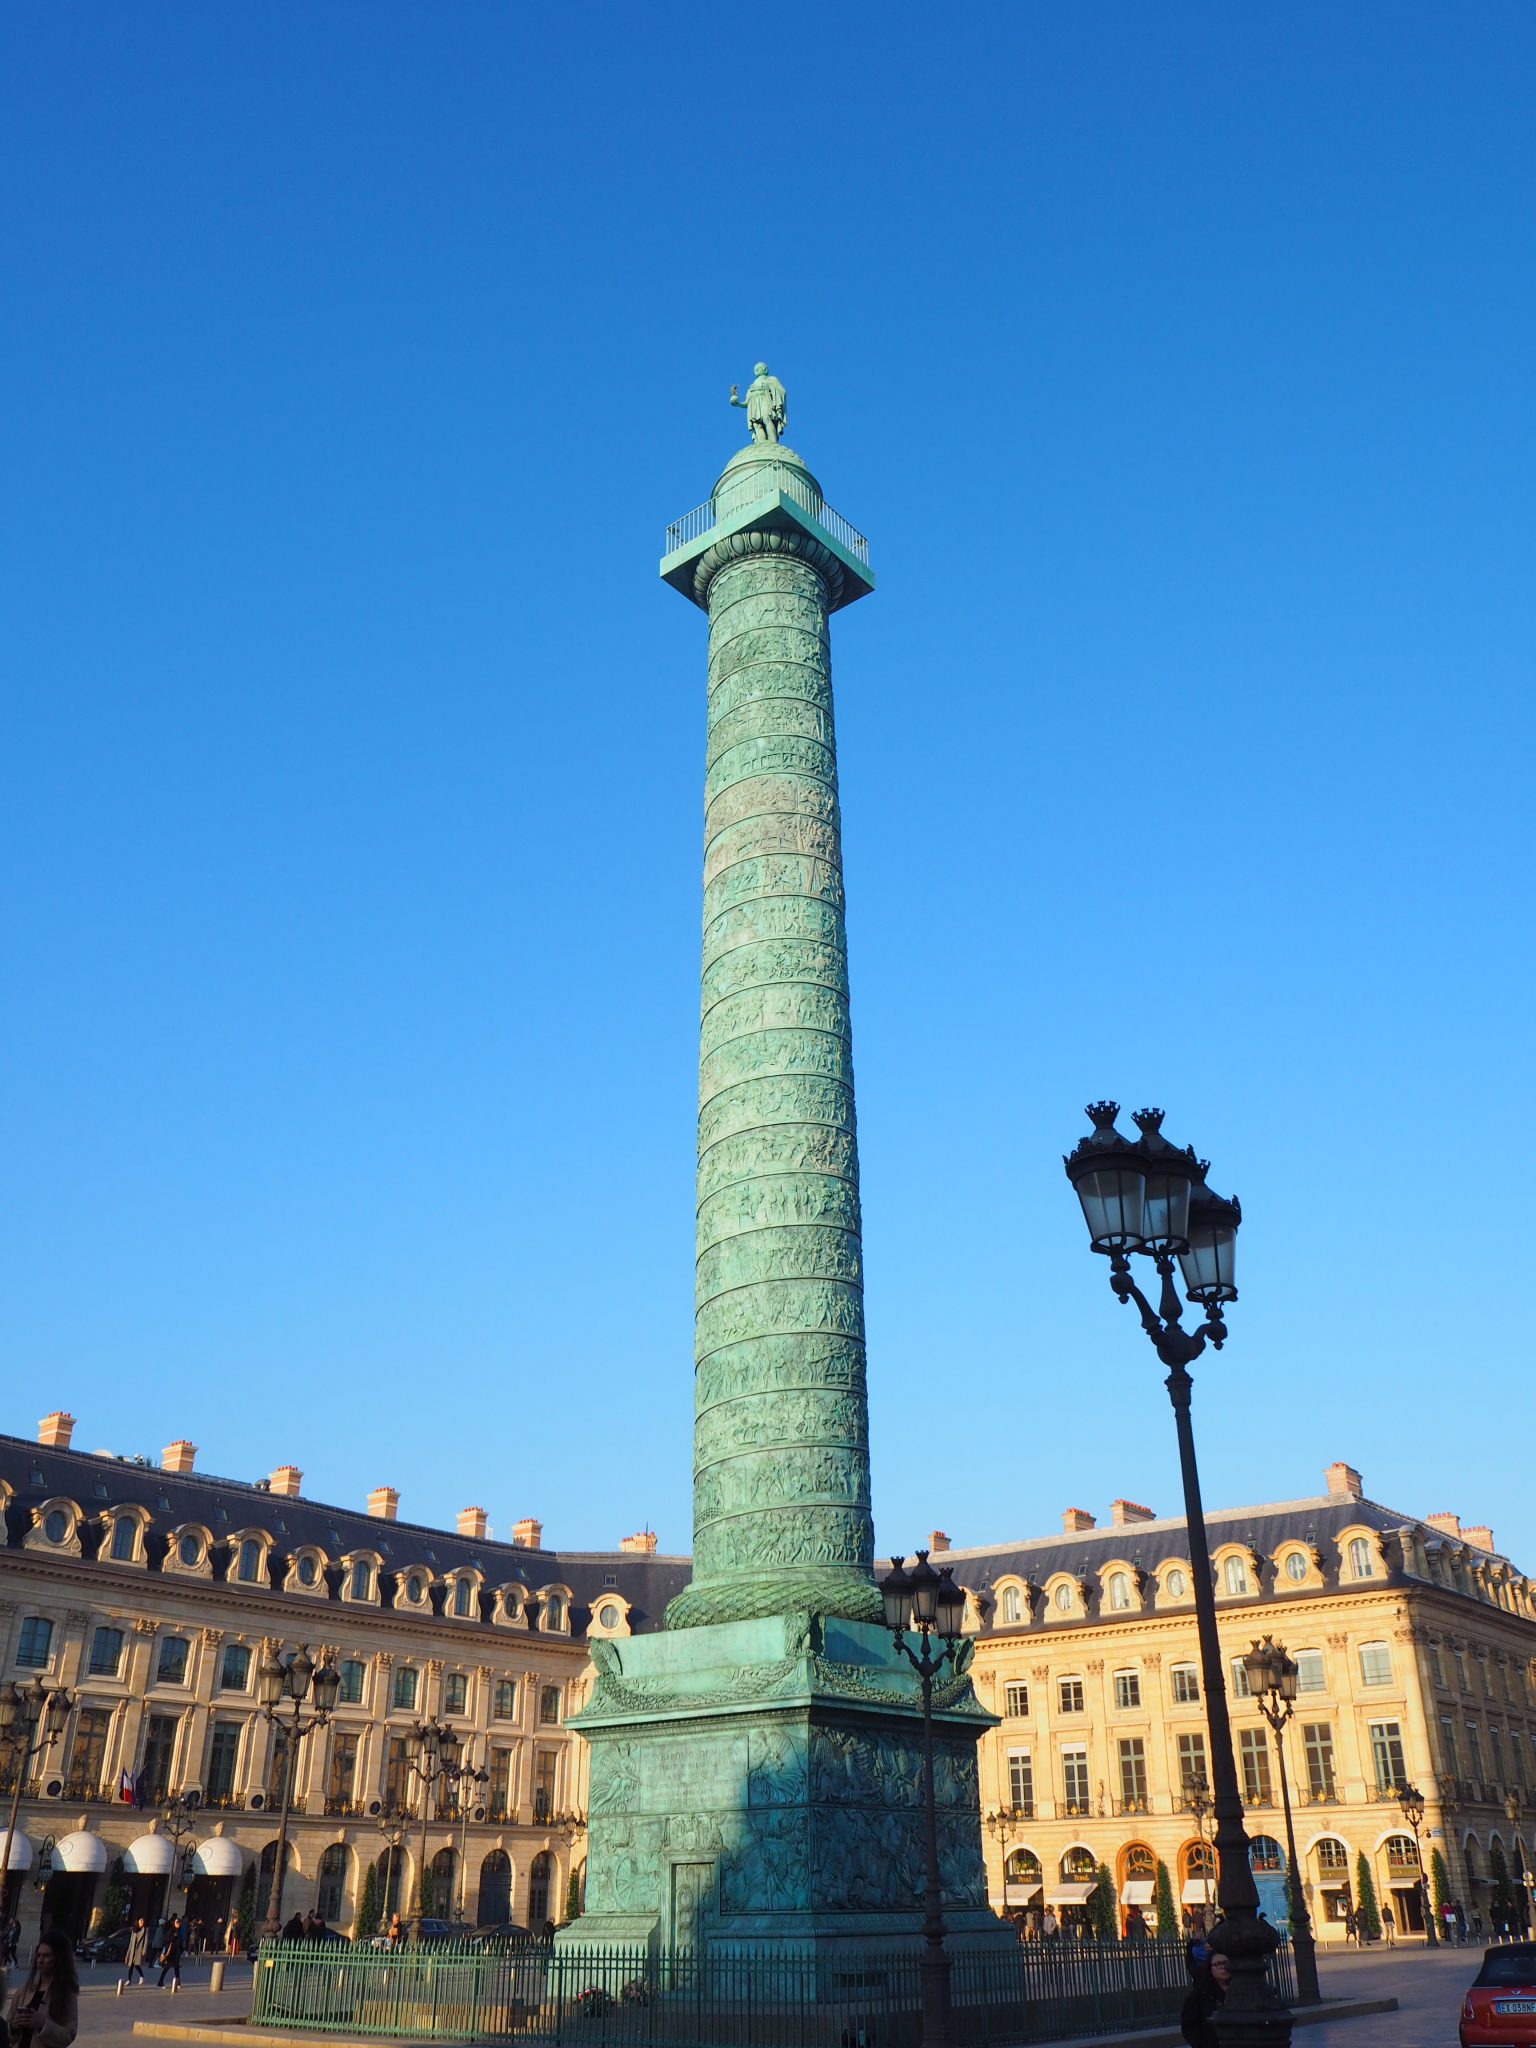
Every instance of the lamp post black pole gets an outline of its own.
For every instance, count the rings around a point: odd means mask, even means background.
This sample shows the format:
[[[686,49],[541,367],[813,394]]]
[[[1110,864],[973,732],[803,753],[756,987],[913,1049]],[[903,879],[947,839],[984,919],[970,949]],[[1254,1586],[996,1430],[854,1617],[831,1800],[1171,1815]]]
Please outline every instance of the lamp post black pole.
[[[1438,1940],[1432,1903],[1424,1869],[1420,1841],[1420,1831],[1425,1815],[1425,1807],[1422,1795],[1415,1785],[1408,1783],[1399,1787],[1397,1795],[1405,1820],[1410,1827],[1414,1841],[1421,1907],[1426,1929],[1426,1946],[1436,1946]]]
[[[1114,1127],[1119,1105],[1106,1101],[1088,1105],[1093,1130],[1063,1163],[1082,1205],[1093,1249],[1110,1258],[1110,1284],[1121,1304],[1132,1302],[1167,1374],[1165,1383],[1174,1410],[1209,1739],[1221,1919],[1210,1940],[1213,1950],[1228,1957],[1232,1974],[1225,2000],[1210,2017],[1219,2042],[1238,2048],[1291,2042],[1291,2017],[1269,1980],[1268,1963],[1280,1937],[1259,1912],[1235,1762],[1208,1544],[1191,1418],[1193,1384],[1187,1367],[1208,1345],[1219,1351],[1227,1336],[1222,1306],[1238,1298],[1232,1275],[1241,1206],[1214,1194],[1205,1179],[1208,1164],[1161,1137],[1162,1111],[1137,1111],[1138,1141],[1127,1141]],[[1132,1277],[1128,1254],[1151,1257],[1162,1286],[1156,1311]],[[1204,1308],[1206,1320],[1191,1332],[1182,1326],[1180,1293],[1174,1277],[1176,1258],[1190,1299]]]
[[[460,1823],[460,1893],[459,1914],[462,1921],[468,1921],[467,1830],[471,1807],[478,1789],[489,1782],[490,1772],[483,1768],[477,1768],[467,1761],[454,1767],[452,1775],[459,1807]],[[476,1818],[483,1819],[483,1808],[476,1808]]]
[[[408,1767],[421,1783],[422,1796],[420,1866],[415,1898],[409,1918],[413,1941],[420,1945],[427,1878],[428,1829],[435,1787],[439,1777],[457,1772],[461,1739],[451,1726],[434,1718],[416,1724],[409,1739]]]
[[[964,1619],[964,1591],[954,1583],[951,1568],[935,1572],[925,1550],[917,1550],[914,1570],[905,1572],[901,1556],[892,1559],[893,1570],[881,1581],[886,1621],[898,1649],[905,1655],[919,1678],[923,1718],[925,1915],[922,1928],[924,1947],[920,1961],[923,2048],[951,2048],[950,1965],[944,1945],[946,1935],[938,1851],[932,1715],[933,1678],[948,1664],[963,1670],[959,1641]],[[921,1649],[915,1653],[906,1638],[910,1629],[919,1634]],[[943,1639],[943,1647],[935,1654],[930,1643],[935,1634]]]
[[[263,1714],[279,1732],[285,1744],[280,1822],[266,1918],[261,1933],[262,1940],[277,1939],[282,1929],[281,1909],[286,1870],[288,1828],[300,1744],[309,1732],[329,1720],[340,1690],[340,1672],[328,1664],[317,1670],[304,1645],[285,1660],[273,1654],[262,1667],[259,1680]],[[313,1687],[314,1703],[306,1719],[303,1706]],[[284,1730],[285,1709],[288,1726]]]
[[[162,1931],[171,1916],[171,1897],[181,1858],[182,1841],[191,1834],[195,1824],[194,1815],[200,1801],[196,1792],[176,1794],[167,1801],[163,1823],[164,1832],[173,1844],[172,1863],[167,1873],[161,1922]]]
[[[11,1790],[3,1850],[0,1854],[0,1909],[4,1903],[9,1886],[17,1813],[22,1789],[33,1763],[45,1755],[62,1733],[74,1702],[66,1688],[47,1689],[36,1677],[25,1688],[15,1683],[0,1689],[0,1750],[4,1751],[15,1774]]]
[[[1008,1901],[1008,1870],[1007,1845],[1016,1829],[1014,1824],[1022,1818],[1017,1806],[1008,1806],[987,1813],[983,1820],[986,1830],[998,1841],[1002,1862],[1002,1892],[1004,1917],[1007,1917]]]
[[[1262,1643],[1256,1642],[1244,1661],[1252,1696],[1272,1731],[1279,1770],[1286,1835],[1289,1915],[1296,1968],[1299,2005],[1321,2003],[1314,1934],[1298,1867],[1283,1731],[1293,1715],[1298,1683],[1298,1666],[1282,1646],[1267,1633]]]
[[[387,1931],[392,1913],[398,1911],[398,1904],[392,1908],[390,1904],[391,1884],[397,1873],[399,1852],[404,1841],[404,1830],[401,1824],[401,1817],[391,1808],[386,1808],[385,1812],[376,1817],[376,1824],[385,1844],[384,1871],[384,1895],[382,1905],[382,1913]]]

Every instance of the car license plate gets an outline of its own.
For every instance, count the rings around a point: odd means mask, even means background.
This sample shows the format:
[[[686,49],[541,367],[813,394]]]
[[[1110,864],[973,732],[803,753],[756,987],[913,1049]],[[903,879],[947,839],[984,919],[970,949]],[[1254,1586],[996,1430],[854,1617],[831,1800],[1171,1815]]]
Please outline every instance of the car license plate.
[[[1493,2002],[1493,2010],[1496,2015],[1527,2015],[1536,2014],[1536,1998],[1518,1998],[1514,1999],[1498,1999]]]

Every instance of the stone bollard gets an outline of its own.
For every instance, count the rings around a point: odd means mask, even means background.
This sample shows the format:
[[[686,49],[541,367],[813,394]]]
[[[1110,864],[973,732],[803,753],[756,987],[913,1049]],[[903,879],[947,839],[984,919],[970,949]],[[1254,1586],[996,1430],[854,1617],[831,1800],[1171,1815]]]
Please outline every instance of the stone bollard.
[[[210,1979],[209,1988],[211,1993],[216,1994],[222,1991],[224,1981],[225,1961],[222,1957],[213,1962]]]

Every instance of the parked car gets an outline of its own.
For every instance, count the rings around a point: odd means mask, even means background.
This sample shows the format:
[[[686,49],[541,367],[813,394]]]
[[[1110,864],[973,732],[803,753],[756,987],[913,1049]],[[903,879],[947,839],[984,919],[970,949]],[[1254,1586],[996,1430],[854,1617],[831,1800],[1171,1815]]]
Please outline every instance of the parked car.
[[[529,1928],[516,1923],[487,1924],[473,1929],[466,1938],[472,1947],[489,1952],[499,1953],[508,1949],[522,1947],[534,1942],[536,1938]]]
[[[1536,2044],[1536,1942],[1523,1942],[1487,1949],[1480,1970],[1465,1994],[1460,2021],[1460,2048],[1514,2048],[1514,2044]]]
[[[78,1959],[89,1964],[105,1963],[122,1964],[125,1960],[131,1930],[126,1926],[114,1932],[78,1942],[75,1952]]]
[[[420,1940],[423,1945],[466,1940],[472,1932],[467,1923],[453,1922],[431,1917],[423,1917],[420,1923]],[[380,1933],[371,1938],[370,1946],[377,1949],[389,1948],[390,1944],[387,1933]],[[405,1923],[403,1930],[403,1946],[409,1947],[415,1938],[414,1931],[410,1923]]]

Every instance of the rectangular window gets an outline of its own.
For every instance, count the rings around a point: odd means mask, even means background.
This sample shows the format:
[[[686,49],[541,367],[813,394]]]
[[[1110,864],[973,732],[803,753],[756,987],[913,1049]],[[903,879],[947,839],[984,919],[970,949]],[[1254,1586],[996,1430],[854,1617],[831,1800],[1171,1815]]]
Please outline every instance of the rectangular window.
[[[1336,1788],[1332,1732],[1329,1724],[1304,1724],[1302,1730],[1309,1789],[1312,1800],[1332,1802],[1336,1797]]]
[[[145,1805],[163,1804],[171,1791],[173,1758],[179,1717],[174,1715],[151,1714],[147,1720],[143,1755],[141,1792]]]
[[[1444,1688],[1446,1683],[1443,1661],[1439,1644],[1431,1643],[1428,1647],[1428,1660],[1430,1672],[1433,1682],[1437,1687]]]
[[[474,1587],[469,1579],[460,1578],[455,1583],[453,1605],[453,1611],[456,1618],[467,1618],[472,1616]]]
[[[129,1515],[118,1515],[113,1522],[111,1549],[111,1556],[114,1561],[132,1561],[135,1555],[136,1523]]]
[[[467,1706],[467,1676],[462,1673],[450,1673],[445,1677],[444,1692],[444,1711],[449,1714],[465,1714]]]
[[[95,1797],[101,1789],[107,1739],[111,1718],[111,1710],[81,1707],[75,1717],[74,1734],[65,1782],[65,1797],[72,1799],[88,1800]]]
[[[354,1801],[360,1735],[354,1731],[334,1731],[331,1740],[327,1784],[327,1805],[330,1810],[340,1812],[350,1807]]]
[[[1486,1697],[1490,1699],[1494,1698],[1494,1688],[1490,1666],[1486,1650],[1477,1653],[1483,1690]]]
[[[1030,1753],[1025,1751],[1015,1751],[1008,1754],[1009,1796],[1011,1806],[1026,1816],[1032,1816],[1034,1797],[1033,1793],[1032,1760]]]
[[[508,1678],[496,1682],[493,1697],[493,1719],[511,1721],[516,1718],[516,1683]]]
[[[338,1699],[341,1704],[361,1704],[364,1690],[365,1667],[362,1661],[355,1659],[346,1659],[340,1666],[340,1685]]]
[[[171,1636],[161,1639],[156,1674],[157,1682],[162,1684],[181,1685],[186,1683],[189,1658],[189,1644],[187,1638]]]
[[[1121,1709],[1137,1709],[1141,1704],[1139,1674],[1132,1670],[1116,1672],[1114,1676],[1115,1706]]]
[[[395,1670],[392,1700],[394,1710],[415,1711],[419,1676],[413,1667],[401,1666]]]
[[[249,1685],[252,1653],[248,1647],[238,1644],[225,1645],[220,1667],[219,1688],[223,1690],[245,1692]]]
[[[1485,1773],[1480,1731],[1476,1723],[1470,1722],[1465,1723],[1467,1747],[1472,1778],[1480,1782],[1484,1779]]]
[[[18,1667],[32,1669],[45,1669],[49,1666],[53,1626],[51,1620],[37,1616],[29,1616],[22,1621],[16,1660]]]
[[[1180,1664],[1172,1667],[1170,1673],[1173,1702],[1181,1704],[1198,1703],[1201,1697],[1198,1668],[1193,1664]]]
[[[1147,1797],[1147,1780],[1145,1746],[1142,1738],[1120,1738],[1118,1745],[1118,1757],[1120,1781],[1120,1793],[1123,1809],[1129,1812],[1145,1812]]]
[[[411,1811],[414,1780],[408,1766],[408,1737],[392,1736],[387,1742],[384,1798],[386,1809],[398,1815]]]
[[[1369,1723],[1372,1756],[1375,1768],[1376,1784],[1379,1793],[1391,1794],[1407,1782],[1400,1726],[1395,1720]]]
[[[1208,1784],[1204,1733],[1190,1731],[1177,1736],[1177,1751],[1180,1786],[1185,1790],[1196,1784]]]
[[[205,1796],[208,1802],[226,1803],[233,1800],[236,1788],[241,1727],[237,1721],[223,1719],[215,1721],[211,1738]]]
[[[1086,1748],[1074,1747],[1062,1750],[1063,1791],[1066,1811],[1069,1816],[1088,1814],[1090,1798],[1088,1756]]]
[[[1242,1658],[1235,1657],[1230,1660],[1230,1692],[1232,1697],[1242,1699],[1252,1697],[1246,1669]]]
[[[1297,1681],[1299,1693],[1322,1692],[1326,1690],[1326,1679],[1323,1654],[1315,1650],[1303,1650],[1294,1654],[1298,1668]]]
[[[1446,1771],[1453,1776],[1460,1776],[1460,1762],[1457,1745],[1454,1719],[1448,1715],[1440,1719],[1442,1759]]]
[[[1465,1692],[1470,1690],[1465,1653],[1461,1647],[1453,1646],[1452,1652],[1459,1689]]]
[[[555,1685],[542,1687],[540,1695],[539,1721],[542,1726],[558,1726],[561,1718],[561,1689]]]
[[[536,1821],[548,1821],[555,1809],[556,1774],[558,1761],[556,1752],[549,1750],[539,1750],[535,1762],[534,1801],[534,1816]]]
[[[121,1629],[102,1626],[94,1630],[89,1654],[88,1669],[90,1675],[117,1678],[121,1663],[124,1637]]]
[[[1390,1685],[1392,1681],[1392,1670],[1389,1648],[1385,1641],[1361,1644],[1359,1654],[1362,1685],[1369,1687]]]
[[[1524,1743],[1521,1731],[1516,1729],[1510,1729],[1511,1766],[1514,1783],[1523,1791],[1527,1785],[1527,1778]]]
[[[511,1818],[511,1778],[512,1752],[505,1748],[492,1748],[489,1758],[489,1820],[499,1821]]]
[[[1059,1680],[1059,1711],[1063,1714],[1079,1713],[1084,1711],[1084,1695],[1083,1682],[1080,1677],[1070,1677]]]
[[[1007,1718],[1026,1718],[1029,1713],[1029,1692],[1028,1685],[1024,1683],[1009,1683],[1005,1688],[1005,1714]]]
[[[1502,1733],[1497,1727],[1490,1726],[1490,1740],[1492,1752],[1494,1779],[1501,1787],[1507,1780]]]
[[[1271,1802],[1270,1760],[1265,1729],[1243,1728],[1239,1735],[1239,1754],[1245,1802],[1251,1806],[1268,1806]]]

